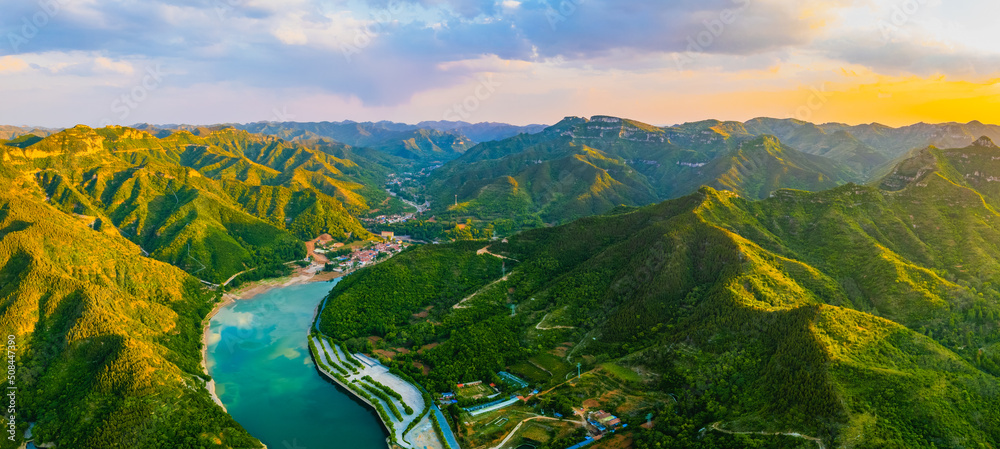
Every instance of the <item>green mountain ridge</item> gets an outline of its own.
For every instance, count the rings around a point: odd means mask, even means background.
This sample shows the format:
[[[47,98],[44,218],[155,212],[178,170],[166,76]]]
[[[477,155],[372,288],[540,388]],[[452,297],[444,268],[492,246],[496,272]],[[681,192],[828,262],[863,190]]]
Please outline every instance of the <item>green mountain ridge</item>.
[[[826,447],[995,447],[1000,444],[1000,219],[994,204],[1000,197],[989,179],[1000,172],[1000,151],[986,138],[970,147],[946,150],[931,147],[900,163],[877,187],[849,184],[816,193],[779,189],[768,199],[754,200],[708,187],[678,199],[613,215],[584,218],[562,226],[528,231],[499,242],[420,247],[358,274],[335,288],[323,314],[322,331],[348,344],[374,335],[386,339],[384,348],[440,343],[417,353],[399,354],[392,363],[437,392],[449,391],[456,382],[487,377],[499,370],[521,371],[543,389],[561,383],[522,366],[525,358],[538,361],[559,353],[563,364],[582,362],[585,370],[596,370],[608,359],[650,375],[641,387],[647,400],[661,398],[652,409],[632,409],[634,423],[651,410],[657,423],[653,430],[635,431],[636,448],[713,447],[702,430],[720,421],[725,429],[755,432],[796,432],[821,438]],[[475,251],[488,244],[492,253],[509,256],[507,280],[493,283],[496,260]],[[454,266],[464,283],[449,281],[437,269]],[[563,386],[563,400],[580,407],[573,388]],[[775,140],[765,137],[761,152],[779,150]],[[426,285],[400,296],[400,285]],[[428,318],[415,320],[412,314],[430,310]],[[430,368],[428,375],[414,367],[413,361]],[[451,307],[478,290],[461,308]]]
[[[605,212],[619,205],[640,206],[690,193],[703,185],[712,185],[755,198],[765,198],[776,188],[793,188],[821,190],[861,178],[852,169],[831,159],[804,154],[782,144],[772,137],[754,137],[741,124],[709,121],[663,129],[631,120],[597,115],[591,119],[568,118],[540,133],[477,145],[459,158],[432,172],[427,188],[434,204],[451,205],[458,194],[458,205],[447,207],[452,213],[487,219],[513,215],[523,219],[535,215],[545,222],[562,223],[572,219]],[[765,147],[768,151],[758,152],[751,149]]]
[[[452,204],[453,214],[523,220],[526,227],[565,222],[498,240],[420,246],[345,278],[322,313],[321,330],[354,350],[402,348],[391,363],[438,394],[470,379],[489,379],[499,370],[511,371],[550,393],[524,407],[550,411],[614,391],[629,398],[615,412],[629,422],[635,448],[789,446],[772,436],[732,436],[711,430],[795,432],[820,438],[827,447],[1000,447],[1000,151],[988,133],[967,139],[975,124],[962,125],[961,147],[927,146],[905,149],[905,159],[873,169],[877,156],[891,157],[867,132],[891,135],[893,128],[873,126],[849,130],[834,124],[767,129],[815,145],[799,148],[753,124],[710,120],[664,128],[600,115],[591,119],[568,118],[544,131],[476,145],[426,180],[436,206]],[[427,163],[309,135],[294,142],[223,126],[171,131],[76,126],[44,137],[27,134],[0,141],[0,321],[19,340],[20,423],[35,422],[37,439],[64,447],[259,447],[256,441],[209,399],[199,363],[200,322],[216,301],[197,279],[218,283],[236,272],[304,257],[303,241],[326,231],[343,240],[370,237],[355,217],[392,204],[383,188],[388,175]],[[562,384],[578,362],[587,373],[581,383]],[[464,444],[476,446],[489,442],[459,431]],[[636,429],[648,412],[653,416],[653,429]],[[606,375],[617,368],[626,371],[618,382]],[[852,184],[879,174],[869,185]]]
[[[238,448],[261,447],[243,428],[212,401],[203,385],[207,378],[200,365],[201,320],[212,307],[213,299],[195,278],[172,266],[141,255],[139,247],[116,234],[98,231],[49,205],[3,192],[0,196],[0,327],[16,340],[17,440],[4,438],[1,447],[17,447],[29,421],[35,423],[33,433],[36,443],[54,443],[56,447],[91,448],[200,448],[205,447]]]
[[[369,236],[354,216],[387,199],[386,193],[376,187],[390,169],[351,152],[347,147],[328,144],[309,147],[231,129],[218,130],[201,137],[182,130],[163,138],[128,128],[91,129],[80,125],[26,145],[1,146],[3,162],[25,193],[52,203],[65,212],[91,218],[94,229],[120,232],[152,255],[215,283],[247,268],[305,257],[301,242],[326,232],[340,239]]]
[[[455,158],[472,146],[473,142],[465,136],[451,132],[420,128],[400,124],[343,122],[293,123],[260,122],[236,126],[241,129],[257,134],[272,134],[291,140],[311,140],[321,138],[329,138],[349,145],[374,149],[398,157],[421,161],[445,161]]]

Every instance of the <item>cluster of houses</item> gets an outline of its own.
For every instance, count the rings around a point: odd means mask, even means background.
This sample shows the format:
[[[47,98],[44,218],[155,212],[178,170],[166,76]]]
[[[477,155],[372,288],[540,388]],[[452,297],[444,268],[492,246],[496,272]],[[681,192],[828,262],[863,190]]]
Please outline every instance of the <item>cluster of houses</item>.
[[[366,223],[377,224],[390,224],[403,223],[415,219],[416,215],[413,213],[406,213],[404,214],[381,215],[371,218],[362,218],[360,219]]]
[[[321,240],[317,242],[317,246],[313,251],[319,254],[326,254],[338,250],[344,246],[344,243],[339,242],[325,241]]]
[[[592,433],[596,435],[602,435],[608,432],[613,432],[620,427],[626,427],[627,425],[622,423],[619,418],[603,410],[599,410],[599,411],[587,413],[587,422],[592,428]]]
[[[386,254],[383,257],[391,256],[402,251],[411,244],[391,237],[387,241],[381,242],[360,250],[354,251],[351,254],[339,257],[330,262],[336,265],[333,271],[340,272],[346,271],[371,265],[379,258],[380,254]]]

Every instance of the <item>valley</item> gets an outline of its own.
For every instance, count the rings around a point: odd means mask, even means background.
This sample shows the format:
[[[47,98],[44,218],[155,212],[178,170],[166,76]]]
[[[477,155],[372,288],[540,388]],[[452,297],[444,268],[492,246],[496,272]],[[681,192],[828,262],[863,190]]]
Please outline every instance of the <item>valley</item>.
[[[25,342],[20,368],[26,404],[18,423],[34,423],[34,440],[64,447],[280,447],[283,443],[322,447],[346,432],[356,436],[353,447],[517,448],[616,447],[857,447],[991,447],[1000,439],[998,261],[1000,150],[991,139],[997,128],[977,123],[902,127],[818,125],[793,120],[707,121],[664,127],[599,115],[535,127],[316,123],[37,129],[12,127],[0,147],[0,293],[0,323]],[[457,130],[475,130],[478,142]]]
[[[37,1],[4,1],[0,30],[0,334],[7,340],[3,449],[1000,449],[1000,50],[996,29],[998,2],[901,0],[703,0],[396,0]]]

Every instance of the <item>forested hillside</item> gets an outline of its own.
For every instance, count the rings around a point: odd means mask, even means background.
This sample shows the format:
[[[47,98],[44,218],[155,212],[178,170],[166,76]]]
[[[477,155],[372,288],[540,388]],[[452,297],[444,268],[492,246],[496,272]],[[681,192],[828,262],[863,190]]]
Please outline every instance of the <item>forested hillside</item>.
[[[961,148],[981,136],[1000,140],[1000,126],[983,124],[977,121],[966,123],[944,123],[936,124],[920,123],[899,127],[892,127],[876,123],[857,125],[838,123],[815,124],[793,119],[756,118],[745,123],[746,129],[756,135],[774,135],[798,150],[811,154],[828,156],[850,165],[867,163],[872,167],[904,155],[911,150],[926,147],[931,145],[943,148]]]
[[[203,386],[206,378],[200,365],[201,321],[215,302],[196,279],[173,266],[143,256],[138,247],[113,231],[92,228],[86,219],[60,212],[54,205],[33,201],[30,194],[3,176],[4,191],[0,193],[0,324],[3,334],[15,338],[15,375],[17,422],[14,442],[3,437],[0,447],[18,448],[29,422],[34,422],[33,435],[36,443],[53,443],[60,448],[260,448],[259,443],[212,401]]]
[[[739,123],[708,121],[667,128],[660,128],[634,121],[610,117],[595,117],[591,119],[568,118],[538,134],[522,135],[502,141],[480,144],[456,160],[433,172],[428,183],[428,192],[440,209],[459,216],[467,215],[486,220],[515,217],[529,224],[534,216],[547,223],[563,223],[573,219],[606,212],[620,205],[641,206],[691,193],[704,184],[734,191],[749,197],[765,198],[777,188],[798,188],[818,191],[862,178],[859,172],[832,159],[804,154],[783,144],[773,137],[755,137]]]
[[[588,118],[570,117],[540,132],[479,144],[432,173],[426,187],[437,212],[450,217],[467,217],[487,221],[510,219],[526,229],[543,223],[558,224],[589,215],[603,213],[619,206],[641,206],[690,194],[703,185],[736,192],[745,197],[766,198],[775,190],[785,188],[819,191],[849,182],[867,183],[881,178],[911,151],[933,145],[941,147],[964,147],[981,135],[1000,139],[1000,127],[974,122],[967,123],[919,124],[897,128],[876,124],[851,126],[837,123],[817,124],[791,119],[755,118],[744,123],[707,120],[660,128],[632,120],[603,116]]]
[[[384,158],[371,158],[345,145],[316,141],[311,147],[229,128],[195,134],[184,130],[158,138],[144,131],[118,127],[96,129],[80,126],[43,138],[27,136],[0,145],[5,171],[32,197],[84,220],[95,230],[119,232],[154,258],[174,264],[203,279],[218,283],[233,274],[260,265],[303,258],[305,253],[301,242],[327,232],[339,239],[366,238],[368,234],[355,217],[390,199],[380,186],[393,165]]]
[[[651,412],[656,425],[633,432],[637,448],[720,447],[704,433],[708,427],[750,432],[791,432],[820,438],[826,447],[997,447],[1000,441],[1000,215],[994,205],[1000,198],[989,180],[1000,176],[1000,150],[986,137],[968,148],[948,150],[928,148],[896,166],[877,187],[849,184],[816,193],[783,189],[763,201],[708,187],[678,199],[639,209],[620,208],[611,213],[478,245],[506,258],[499,273],[490,253],[477,255],[476,245],[427,246],[408,251],[337,286],[323,312],[322,331],[354,348],[420,348],[394,355],[392,363],[438,393],[451,390],[458,383],[510,370],[546,389],[560,384],[540,370],[580,363],[585,371],[604,372],[609,361],[643,374],[630,388],[638,388],[647,406],[626,408],[628,422],[639,423]],[[545,401],[580,406],[577,390],[563,387]],[[401,288],[430,284],[434,293],[397,296]],[[442,278],[442,265],[458,271]]]
[[[274,135],[290,140],[310,140],[318,138],[329,138],[349,145],[374,149],[397,157],[424,162],[451,160],[460,155],[475,143],[458,132],[445,131],[391,122],[366,123],[347,122],[321,122],[305,123],[287,122],[281,123],[265,122],[236,125],[241,129],[256,133]]]

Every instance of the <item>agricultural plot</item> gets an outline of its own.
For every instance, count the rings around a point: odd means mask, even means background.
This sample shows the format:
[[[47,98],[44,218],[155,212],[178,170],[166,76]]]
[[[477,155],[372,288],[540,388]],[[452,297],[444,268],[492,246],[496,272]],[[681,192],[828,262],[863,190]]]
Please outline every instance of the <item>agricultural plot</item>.
[[[531,417],[531,409],[521,406],[514,406],[509,408],[474,417],[469,416],[467,421],[463,423],[465,434],[463,448],[467,442],[471,448],[483,446],[492,447],[513,430],[519,421]]]
[[[494,389],[485,384],[480,383],[475,385],[461,387],[456,389],[456,396],[461,399],[478,399],[490,396],[497,393]]]
[[[548,373],[526,361],[523,361],[510,367],[510,372],[526,380],[533,385],[541,385],[546,383],[553,377]]]
[[[523,422],[521,426],[511,437],[503,447],[504,449],[511,448],[519,448],[523,445],[529,445],[535,447],[546,446],[560,439],[571,438],[580,433],[580,425],[576,423],[558,420],[543,418],[537,418]]]
[[[547,353],[540,353],[530,358],[528,362],[534,362],[533,364],[550,374],[554,381],[562,382],[571,371],[575,376],[576,372],[576,365],[571,365],[564,360],[554,355]]]
[[[628,368],[609,362],[601,365],[601,368],[616,378],[623,381],[636,383],[641,382],[641,377],[634,371]]]

